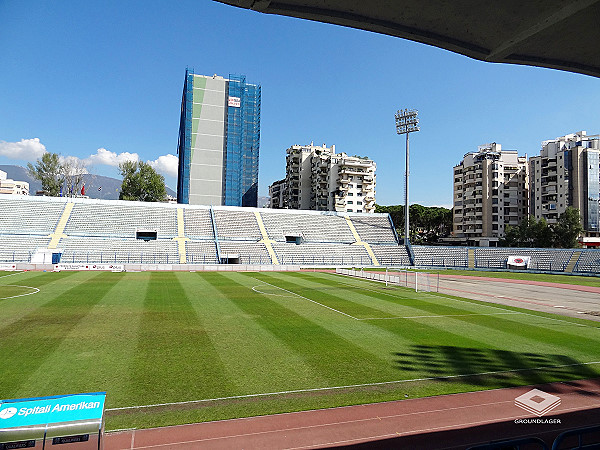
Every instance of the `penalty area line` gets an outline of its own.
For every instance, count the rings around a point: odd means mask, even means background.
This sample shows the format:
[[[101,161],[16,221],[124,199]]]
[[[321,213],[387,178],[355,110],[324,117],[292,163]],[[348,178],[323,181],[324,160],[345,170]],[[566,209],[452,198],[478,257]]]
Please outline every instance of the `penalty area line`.
[[[360,319],[338,310],[308,298],[294,292],[266,282],[252,277],[254,279],[265,284],[270,286],[284,291],[288,293],[309,301],[318,305],[355,320],[360,320]],[[270,293],[265,295],[271,295]],[[276,293],[272,295],[277,295]]]
[[[177,402],[171,402],[146,405],[141,405],[124,407],[106,408],[105,411],[116,411],[146,409],[151,408],[205,403],[217,401],[264,397],[271,396],[324,391],[366,387],[381,386],[395,384],[400,384],[423,381],[430,381],[461,378],[475,377],[479,376],[530,371],[582,366],[600,364],[600,360],[591,362],[557,365],[534,367],[536,368],[525,368],[509,370],[491,371],[476,373],[429,377],[381,382],[338,386],[303,389],[263,393],[241,395]]]
[[[0,278],[1,278],[17,275],[24,273],[24,271],[18,271],[18,272],[5,275],[0,276]]]
[[[0,300],[3,300],[8,299],[21,297],[29,295],[37,294],[40,290],[39,288],[17,285],[4,285],[2,286],[9,287],[7,286],[14,287],[18,287],[30,289],[31,289],[35,290],[32,292],[6,297],[0,297]]]
[[[518,312],[505,312],[503,313],[483,313],[461,314],[439,315],[429,315],[407,316],[390,317],[374,318],[362,318],[356,320],[380,320],[403,319],[407,319],[430,318],[449,318],[454,317],[477,316],[489,316],[502,315],[521,314]]]

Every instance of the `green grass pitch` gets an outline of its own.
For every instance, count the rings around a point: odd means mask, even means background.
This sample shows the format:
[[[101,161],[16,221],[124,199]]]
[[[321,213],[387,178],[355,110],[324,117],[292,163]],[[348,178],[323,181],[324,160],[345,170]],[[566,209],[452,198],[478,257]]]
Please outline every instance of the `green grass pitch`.
[[[65,272],[57,273],[29,272],[0,277],[0,399],[107,390],[107,429],[147,427],[373,402],[600,376],[600,335],[597,322],[552,315],[432,293],[426,293],[323,273],[152,272],[134,273]]]

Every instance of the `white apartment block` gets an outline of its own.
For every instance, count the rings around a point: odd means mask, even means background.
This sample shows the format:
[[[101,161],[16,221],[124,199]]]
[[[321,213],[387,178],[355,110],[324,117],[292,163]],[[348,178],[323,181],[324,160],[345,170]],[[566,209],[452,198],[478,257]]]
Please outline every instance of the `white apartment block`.
[[[587,247],[600,246],[599,211],[600,181],[600,135],[588,135],[585,131],[581,131],[551,140],[543,141],[540,155],[530,158],[529,162],[530,184],[530,206],[531,214],[538,220],[544,218],[550,224],[555,223],[560,215],[570,206],[579,209],[582,219],[582,224],[585,231],[582,244]]]
[[[0,194],[29,195],[29,183],[24,181],[17,181],[7,178],[7,173],[0,170]]]
[[[527,158],[518,156],[517,151],[503,150],[500,144],[493,143],[479,146],[478,151],[465,154],[463,160],[453,168],[454,177],[453,202],[453,235],[459,242],[477,246],[496,246],[499,238],[504,237],[506,225],[517,226],[528,214],[528,171]]]
[[[363,213],[373,213],[375,209],[376,163],[366,157],[350,156],[345,153],[335,153],[335,144],[329,148],[325,146],[316,146],[312,143],[308,145],[295,145],[286,150],[286,178],[272,184],[269,188],[272,208],[278,208]]]

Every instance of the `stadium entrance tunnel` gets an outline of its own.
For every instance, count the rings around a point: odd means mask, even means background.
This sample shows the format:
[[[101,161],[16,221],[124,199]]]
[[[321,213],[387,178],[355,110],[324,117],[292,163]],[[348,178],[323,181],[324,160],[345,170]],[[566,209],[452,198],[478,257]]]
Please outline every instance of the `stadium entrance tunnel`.
[[[412,345],[408,350],[394,354],[396,367],[401,371],[414,374],[415,378],[432,379],[446,383],[467,383],[489,388],[508,387],[520,385],[542,384],[560,380],[586,379],[600,377],[600,372],[591,366],[564,355],[521,352],[494,349],[428,345]]]
[[[220,263],[223,264],[240,264],[240,255],[238,254],[221,254]]]

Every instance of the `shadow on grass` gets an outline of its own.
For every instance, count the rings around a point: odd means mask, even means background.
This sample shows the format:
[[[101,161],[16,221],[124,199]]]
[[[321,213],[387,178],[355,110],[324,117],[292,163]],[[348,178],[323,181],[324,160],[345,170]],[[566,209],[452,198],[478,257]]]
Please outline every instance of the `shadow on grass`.
[[[600,371],[590,365],[585,365],[569,356],[489,349],[433,345],[413,345],[407,351],[394,353],[397,368],[405,372],[412,372],[419,377],[431,377],[443,382],[451,383],[455,382],[472,384],[477,386],[493,388],[521,385],[546,383],[554,381],[593,378],[600,376]]]

